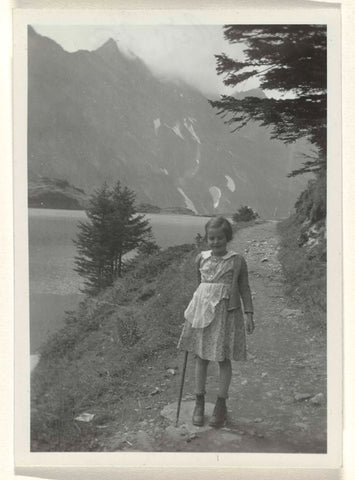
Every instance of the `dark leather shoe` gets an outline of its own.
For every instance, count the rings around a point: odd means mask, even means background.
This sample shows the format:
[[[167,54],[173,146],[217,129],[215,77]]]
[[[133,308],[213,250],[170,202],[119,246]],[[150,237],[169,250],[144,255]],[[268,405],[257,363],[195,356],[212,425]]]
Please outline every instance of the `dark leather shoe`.
[[[225,424],[227,417],[227,411],[225,398],[219,397],[218,397],[215,405],[213,413],[209,422],[209,425],[216,428],[220,428]]]
[[[198,426],[203,426],[204,422],[204,414],[205,400],[204,395],[196,395],[196,402],[193,413],[192,421],[193,425]]]

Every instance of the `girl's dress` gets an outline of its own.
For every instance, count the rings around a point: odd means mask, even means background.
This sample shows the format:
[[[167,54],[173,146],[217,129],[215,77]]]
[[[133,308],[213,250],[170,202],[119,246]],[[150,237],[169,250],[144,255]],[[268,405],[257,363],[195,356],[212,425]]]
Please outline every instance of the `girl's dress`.
[[[231,289],[234,263],[237,253],[229,251],[222,257],[217,258],[213,256],[211,251],[205,251],[200,253],[199,266],[201,281],[190,302],[184,314],[186,320],[178,344],[178,348],[194,353],[204,360],[221,361],[225,359],[246,360],[246,336],[243,312],[241,308],[228,310],[228,305]]]

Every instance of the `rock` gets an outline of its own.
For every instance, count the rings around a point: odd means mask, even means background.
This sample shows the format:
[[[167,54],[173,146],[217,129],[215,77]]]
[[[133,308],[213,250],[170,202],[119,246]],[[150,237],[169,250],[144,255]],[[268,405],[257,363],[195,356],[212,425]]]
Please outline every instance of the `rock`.
[[[167,370],[167,374],[168,373],[172,375],[175,375],[176,374],[176,370],[172,368],[168,368]]]
[[[247,385],[248,381],[245,379],[241,381],[241,385]]]
[[[76,417],[75,418],[76,421],[84,422],[87,423],[92,421],[95,415],[95,414],[86,413],[82,413],[82,414]]]
[[[254,423],[260,423],[264,420],[261,418],[255,418],[254,421]]]
[[[266,257],[265,257],[261,259],[261,263],[268,262],[268,258]]]
[[[233,433],[221,431],[220,435],[220,439],[224,442],[226,442],[228,443],[237,441],[240,442],[242,441],[242,437],[239,435],[235,433]]]
[[[319,393],[310,399],[310,403],[312,403],[314,405],[320,405],[324,403],[324,397],[323,393]]]
[[[268,374],[267,372],[263,372],[261,375],[262,378],[266,377]]]
[[[155,387],[155,389],[149,394],[152,396],[160,393],[160,391],[159,387]]]
[[[281,315],[284,318],[289,317],[293,317],[302,316],[302,311],[298,309],[290,309],[286,308],[282,310]]]
[[[309,399],[313,396],[313,394],[305,393],[297,393],[294,395],[294,399],[297,401],[303,401]]]

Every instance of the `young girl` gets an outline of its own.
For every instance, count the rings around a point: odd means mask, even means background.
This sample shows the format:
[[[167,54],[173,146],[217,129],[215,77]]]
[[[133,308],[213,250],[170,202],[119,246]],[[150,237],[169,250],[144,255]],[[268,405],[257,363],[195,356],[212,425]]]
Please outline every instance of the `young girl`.
[[[199,285],[185,312],[186,321],[177,348],[195,353],[196,358],[195,371],[195,384],[196,402],[192,420],[194,425],[202,426],[204,422],[204,400],[208,361],[219,361],[219,391],[215,407],[209,424],[214,427],[220,427],[224,425],[227,413],[226,404],[232,374],[231,360],[246,360],[246,339],[245,330],[250,334],[254,331],[253,308],[246,262],[243,256],[227,249],[227,244],[232,238],[233,234],[231,224],[223,216],[217,216],[208,221],[205,227],[206,238],[210,250],[201,252],[196,259]],[[241,300],[242,299],[246,322],[244,322]]]

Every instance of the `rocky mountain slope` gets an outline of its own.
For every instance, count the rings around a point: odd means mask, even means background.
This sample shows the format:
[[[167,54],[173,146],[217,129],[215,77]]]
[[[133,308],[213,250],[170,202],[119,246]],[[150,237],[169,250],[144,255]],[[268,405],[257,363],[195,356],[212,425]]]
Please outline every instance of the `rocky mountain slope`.
[[[198,213],[234,212],[242,204],[248,204],[266,218],[287,216],[305,185],[305,179],[289,179],[285,176],[297,166],[297,149],[302,149],[302,144],[291,147],[270,139],[266,130],[252,123],[238,133],[231,133],[201,93],[186,84],[163,81],[155,77],[140,59],[127,57],[119,49],[115,40],[110,40],[95,51],[67,52],[52,40],[37,34],[30,26],[28,32],[28,177],[34,184],[42,177],[62,179],[89,193],[106,181],[112,183],[118,179],[137,193],[137,202],[148,203],[162,207],[186,207]]]

